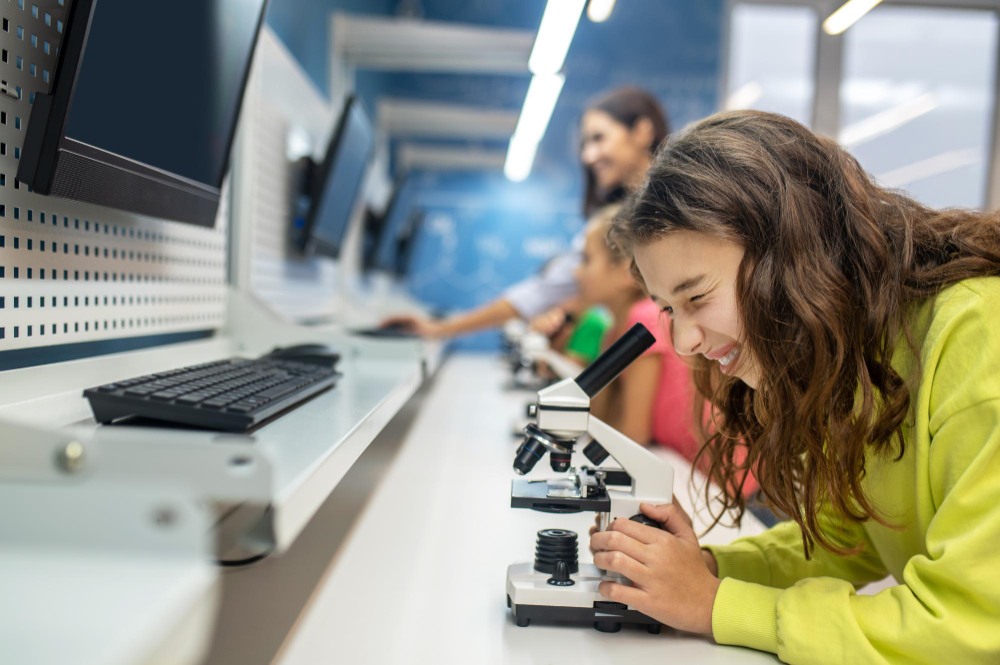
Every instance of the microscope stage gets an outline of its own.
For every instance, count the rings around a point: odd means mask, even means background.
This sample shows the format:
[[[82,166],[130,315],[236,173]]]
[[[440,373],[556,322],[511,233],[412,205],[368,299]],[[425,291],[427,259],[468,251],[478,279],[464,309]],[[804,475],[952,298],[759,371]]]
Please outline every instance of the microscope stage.
[[[606,492],[590,490],[594,493],[586,498],[581,498],[579,490],[570,480],[558,479],[534,480],[516,479],[511,482],[511,508],[527,508],[538,511],[553,513],[575,513],[584,511],[607,512],[611,511],[611,501]]]

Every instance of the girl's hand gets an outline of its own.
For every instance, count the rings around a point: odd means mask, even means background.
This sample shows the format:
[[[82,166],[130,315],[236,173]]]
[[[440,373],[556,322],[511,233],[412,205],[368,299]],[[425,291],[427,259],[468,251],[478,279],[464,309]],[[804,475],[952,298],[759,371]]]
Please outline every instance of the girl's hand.
[[[445,336],[445,331],[440,323],[419,316],[411,315],[398,315],[384,319],[379,325],[380,328],[393,327],[398,327],[408,332],[424,337],[432,338]]]
[[[535,332],[541,333],[547,337],[554,335],[564,324],[566,320],[566,312],[560,307],[556,307],[539,315],[530,321],[530,329]]]
[[[663,524],[663,531],[623,518],[615,519],[607,531],[592,533],[591,544],[595,564],[602,569],[622,574],[632,582],[632,586],[607,581],[600,584],[601,595],[611,601],[624,603],[668,625],[684,631],[710,634],[712,630],[712,610],[720,582],[712,572],[700,548],[689,517],[676,503],[659,505],[641,504],[641,510],[645,515]]]

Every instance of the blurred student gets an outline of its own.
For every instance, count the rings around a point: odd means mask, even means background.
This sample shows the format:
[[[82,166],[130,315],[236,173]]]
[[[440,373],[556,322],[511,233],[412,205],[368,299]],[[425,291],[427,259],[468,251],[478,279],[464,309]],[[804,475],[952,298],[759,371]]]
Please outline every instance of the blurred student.
[[[581,263],[574,272],[581,300],[588,305],[602,306],[610,312],[613,323],[601,343],[603,351],[636,323],[641,323],[656,337],[656,343],[592,401],[590,412],[642,445],[654,442],[671,448],[693,460],[698,450],[693,408],[694,391],[689,368],[675,353],[659,309],[646,295],[631,273],[631,261],[618,247],[608,242],[607,235],[618,206],[608,206],[597,213],[586,226]]]
[[[603,205],[622,200],[628,191],[641,183],[655,151],[668,135],[669,126],[666,114],[652,95],[636,87],[623,87],[610,92],[589,105],[581,120],[581,138],[580,157],[585,177],[584,216],[588,217]],[[497,327],[514,318],[529,320],[542,316],[548,323],[539,329],[547,334],[554,333],[563,323],[566,311],[580,312],[576,298],[577,291],[573,273],[579,263],[582,237],[576,236],[571,252],[556,257],[538,274],[510,287],[501,297],[481,307],[440,320],[408,315],[391,316],[382,325],[399,325],[425,337],[446,338]]]

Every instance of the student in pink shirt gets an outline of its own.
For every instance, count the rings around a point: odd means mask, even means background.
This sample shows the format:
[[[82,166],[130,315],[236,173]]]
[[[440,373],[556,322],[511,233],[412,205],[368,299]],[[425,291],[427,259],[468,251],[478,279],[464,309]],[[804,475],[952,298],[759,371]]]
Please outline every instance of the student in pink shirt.
[[[607,243],[607,234],[617,207],[612,206],[601,210],[591,219],[586,230],[581,264],[574,273],[581,296],[588,304],[605,306],[613,316],[614,323],[602,342],[602,348],[606,348],[634,324],[643,323],[658,341],[592,402],[592,412],[637,442],[644,444],[656,442],[673,448],[691,460],[698,448],[693,428],[693,387],[690,381],[690,371],[674,352],[664,325],[668,321],[633,279],[625,256]]]
[[[607,234],[618,206],[610,206],[597,212],[586,229],[582,260],[575,274],[581,296],[589,305],[602,305],[610,311],[615,322],[603,340],[602,349],[608,347],[636,323],[641,323],[656,337],[656,342],[618,378],[592,401],[591,412],[640,444],[654,443],[674,449],[690,461],[694,461],[702,441],[695,419],[695,394],[690,368],[674,351],[669,332],[669,320],[649,298],[631,276],[631,263],[617,247],[608,243]],[[743,486],[744,495],[750,495],[757,487],[752,477]],[[710,418],[705,410],[705,423]]]

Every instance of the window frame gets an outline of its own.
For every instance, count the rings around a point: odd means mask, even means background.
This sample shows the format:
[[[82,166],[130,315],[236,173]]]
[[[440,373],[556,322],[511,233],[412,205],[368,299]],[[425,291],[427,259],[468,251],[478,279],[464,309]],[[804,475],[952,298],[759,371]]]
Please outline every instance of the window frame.
[[[814,71],[812,130],[824,136],[835,137],[840,129],[840,88],[843,72],[844,33],[829,36],[822,30],[822,23],[831,13],[844,4],[845,0],[726,0],[722,33],[721,75],[719,82],[718,98],[721,104],[728,94],[729,80],[730,33],[733,9],[739,5],[782,5],[811,8],[818,14]],[[989,154],[985,208],[989,210],[1000,209],[1000,62],[994,71],[992,121],[988,140]],[[879,6],[982,10],[991,11],[998,16],[997,55],[1000,60],[1000,0],[958,0],[946,2],[939,0],[883,0]]]

